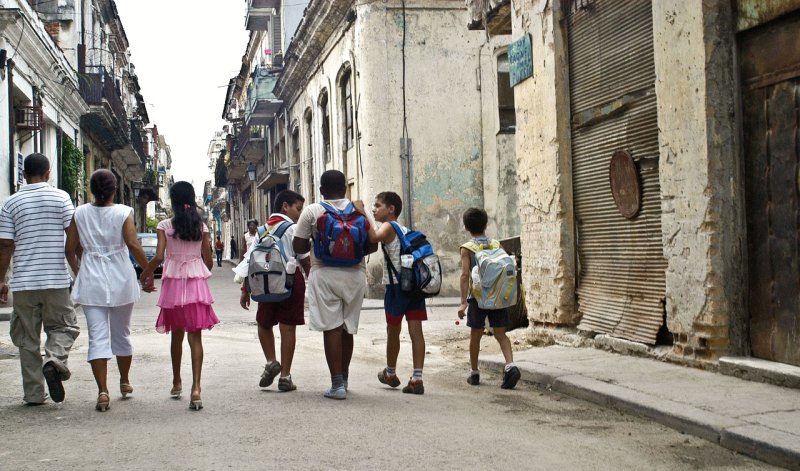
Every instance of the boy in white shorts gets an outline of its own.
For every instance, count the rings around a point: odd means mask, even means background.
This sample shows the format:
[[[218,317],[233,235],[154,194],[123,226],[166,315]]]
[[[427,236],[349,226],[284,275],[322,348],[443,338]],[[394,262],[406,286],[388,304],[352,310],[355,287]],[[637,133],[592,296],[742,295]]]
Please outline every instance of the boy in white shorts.
[[[311,249],[311,240],[320,237],[318,229],[320,217],[326,213],[326,208],[321,203],[313,203],[304,208],[297,222],[293,243],[293,247],[296,253],[305,253],[311,250],[310,273],[307,288],[310,314],[309,319],[310,330],[323,331],[326,358],[331,376],[332,387],[324,392],[324,396],[333,399],[346,399],[349,366],[353,351],[353,335],[357,333],[361,308],[366,289],[366,265],[363,258],[353,266],[332,266],[323,262],[315,251]],[[320,192],[323,197],[323,202],[341,212],[353,203],[346,198],[346,179],[343,173],[336,170],[330,170],[323,173],[320,179]],[[364,248],[356,248],[364,251],[363,255],[377,251],[377,244],[369,244]],[[369,214],[365,222],[366,229],[375,224]],[[307,258],[300,263],[309,263]]]

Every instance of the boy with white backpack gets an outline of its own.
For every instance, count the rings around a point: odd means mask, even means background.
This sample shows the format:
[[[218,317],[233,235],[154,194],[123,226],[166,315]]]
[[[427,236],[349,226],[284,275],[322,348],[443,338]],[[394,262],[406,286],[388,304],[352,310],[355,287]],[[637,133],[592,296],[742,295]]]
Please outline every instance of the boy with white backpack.
[[[297,221],[303,209],[305,198],[292,190],[284,190],[276,195],[274,206],[275,212],[271,214],[264,226],[258,228],[256,236],[241,264],[247,267],[247,276],[242,286],[240,306],[248,310],[252,297],[258,304],[256,319],[258,326],[258,335],[262,350],[267,361],[259,383],[262,388],[270,386],[279,372],[278,390],[285,392],[297,389],[291,378],[291,368],[296,342],[296,326],[304,324],[305,279],[299,267],[310,253],[295,255],[292,245]],[[277,362],[273,329],[278,324],[281,336],[281,362]]]
[[[506,334],[506,330],[511,321],[507,307],[516,303],[516,267],[512,257],[505,253],[497,240],[488,238],[484,233],[489,219],[484,209],[470,208],[463,213],[463,225],[470,234],[471,240],[460,247],[462,269],[460,279],[461,302],[458,312],[459,319],[467,318],[467,326],[471,328],[470,337],[470,372],[467,381],[470,385],[478,385],[480,381],[478,362],[480,343],[487,319],[494,332],[494,337],[498,341],[506,363],[501,389],[514,389],[521,375],[519,368],[513,364],[513,353],[510,341]]]

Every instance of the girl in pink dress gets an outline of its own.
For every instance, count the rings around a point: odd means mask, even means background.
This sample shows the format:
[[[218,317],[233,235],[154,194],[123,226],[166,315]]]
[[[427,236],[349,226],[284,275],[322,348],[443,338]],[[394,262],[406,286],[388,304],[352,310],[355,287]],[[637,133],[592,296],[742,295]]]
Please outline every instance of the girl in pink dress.
[[[201,220],[195,201],[194,187],[188,182],[181,181],[171,185],[170,195],[174,217],[157,225],[158,246],[156,256],[150,261],[141,276],[146,291],[154,291],[153,272],[163,262],[161,292],[157,304],[161,309],[156,324],[157,331],[163,333],[171,332],[171,353],[173,376],[172,396],[178,398],[183,390],[180,370],[184,332],[187,333],[190,348],[193,378],[189,408],[193,410],[202,410],[201,391],[201,374],[203,358],[202,329],[210,329],[219,322],[211,305],[214,301],[207,282],[213,263],[208,228]]]

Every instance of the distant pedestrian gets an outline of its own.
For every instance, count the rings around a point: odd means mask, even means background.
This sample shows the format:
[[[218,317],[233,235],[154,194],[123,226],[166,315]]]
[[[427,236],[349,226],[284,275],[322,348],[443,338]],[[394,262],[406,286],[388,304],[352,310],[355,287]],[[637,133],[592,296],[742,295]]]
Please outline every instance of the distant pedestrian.
[[[480,343],[487,319],[494,332],[494,336],[498,343],[505,360],[504,374],[501,389],[513,389],[520,378],[521,374],[519,368],[513,363],[513,352],[510,341],[506,334],[506,330],[510,323],[510,315],[506,308],[492,310],[480,308],[472,295],[472,269],[476,264],[475,253],[486,248],[500,248],[499,242],[486,236],[485,231],[488,221],[487,213],[483,209],[477,208],[469,208],[464,213],[462,218],[465,230],[470,234],[471,240],[460,247],[462,269],[460,279],[460,287],[461,303],[458,309],[458,317],[462,319],[467,316],[467,326],[471,328],[469,353],[470,371],[467,381],[469,385],[477,385],[481,382],[478,367],[478,359],[480,348]]]
[[[163,333],[171,333],[171,351],[173,382],[170,394],[178,398],[182,392],[181,364],[183,335],[187,333],[190,348],[193,379],[189,407],[193,410],[202,410],[201,389],[201,377],[203,358],[202,329],[210,329],[219,322],[212,306],[214,301],[207,282],[213,264],[208,227],[201,220],[195,201],[194,187],[189,182],[181,181],[173,184],[169,191],[174,216],[159,223],[157,227],[158,242],[156,255],[148,264],[141,276],[147,290],[153,290],[153,271],[163,262],[161,292],[157,304],[161,309],[156,325],[156,331]]]
[[[231,237],[229,245],[230,251],[230,260],[233,261],[237,259],[238,254],[236,241],[234,237]]]
[[[255,219],[250,219],[247,223],[248,230],[244,235],[244,243],[243,248],[242,259],[244,258],[244,254],[249,250],[253,242],[257,237],[258,221]]]
[[[302,261],[308,257],[308,253],[296,255],[292,247],[292,242],[296,227],[295,223],[302,212],[305,199],[299,194],[290,190],[283,190],[276,195],[274,206],[275,212],[270,215],[263,231],[264,235],[273,234],[280,238],[283,249],[282,253],[287,256],[287,263],[292,263],[293,272],[285,275],[293,277],[291,296],[281,302],[258,302],[256,318],[258,326],[258,335],[264,357],[267,361],[258,386],[264,388],[270,386],[279,373],[278,390],[286,392],[296,390],[291,375],[291,369],[296,343],[296,326],[304,324],[305,278],[294,259]],[[248,309],[250,305],[250,286],[246,277],[240,299],[241,308]],[[280,362],[277,361],[273,328],[275,324],[279,326],[281,343],[280,354]],[[250,259],[246,254],[245,259]]]
[[[308,288],[310,329],[323,332],[324,348],[331,379],[331,387],[324,392],[324,397],[334,399],[346,399],[349,369],[353,351],[353,336],[357,333],[360,313],[366,289],[366,266],[363,256],[377,250],[377,244],[369,244],[365,236],[372,222],[371,217],[356,213],[351,201],[346,198],[347,184],[343,172],[329,169],[320,176],[320,191],[324,198],[323,202],[311,204],[304,209],[298,220],[293,243],[294,253],[306,253],[311,249],[311,238],[314,242]],[[336,224],[349,228],[339,231],[334,228]],[[304,259],[304,268],[309,261]],[[336,239],[328,239],[336,234]]]
[[[221,241],[220,236],[217,236],[214,244],[215,254],[216,252],[217,267],[221,267],[222,256],[224,248],[224,243]]]
[[[117,181],[113,173],[105,168],[93,172],[90,181],[90,190],[94,197],[94,203],[81,205],[75,211],[73,220],[67,232],[66,250],[67,260],[76,277],[72,293],[72,301],[83,306],[89,335],[88,358],[98,389],[98,396],[95,409],[102,412],[109,408],[110,401],[107,383],[107,363],[112,356],[116,356],[120,379],[120,392],[123,398],[134,392],[129,377],[132,360],[133,348],[130,338],[130,328],[134,303],[141,297],[135,269],[129,260],[129,253],[140,266],[146,266],[148,262],[137,236],[132,207],[113,203],[117,188]]]
[[[67,364],[69,351],[80,333],[69,291],[71,280],[64,254],[65,232],[73,217],[74,209],[68,193],[49,186],[50,166],[48,157],[34,152],[24,159],[24,174],[27,184],[18,192],[7,199],[0,212],[0,303],[7,303],[9,288],[13,293],[13,310],[10,325],[11,341],[19,348],[25,404],[42,405],[47,398],[43,387],[46,380],[51,400],[61,403],[66,395],[62,382],[69,379],[70,373]],[[41,331],[43,327],[46,336],[44,361],[41,354]],[[5,279],[13,253],[13,274],[7,285]]]

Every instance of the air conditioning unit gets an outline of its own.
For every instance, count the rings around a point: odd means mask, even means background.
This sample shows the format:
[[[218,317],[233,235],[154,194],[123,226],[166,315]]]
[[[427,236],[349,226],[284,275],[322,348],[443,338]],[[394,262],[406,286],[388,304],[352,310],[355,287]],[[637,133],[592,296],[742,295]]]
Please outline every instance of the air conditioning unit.
[[[261,66],[255,68],[254,74],[254,78],[264,78],[270,75],[270,71],[267,67]]]
[[[16,128],[25,130],[40,131],[43,127],[43,112],[42,107],[26,106],[20,106],[15,108],[15,120]]]

